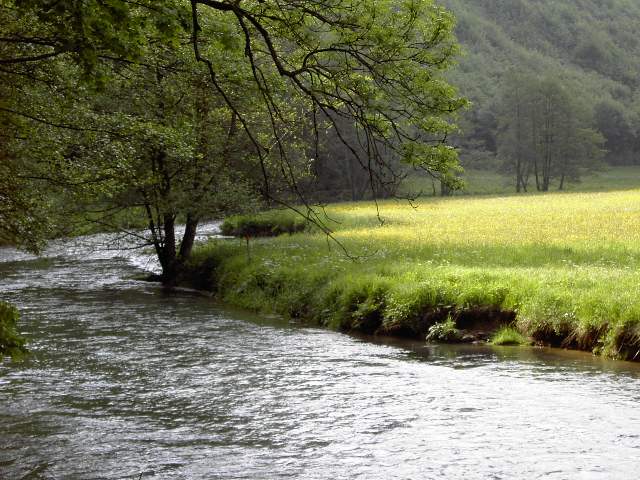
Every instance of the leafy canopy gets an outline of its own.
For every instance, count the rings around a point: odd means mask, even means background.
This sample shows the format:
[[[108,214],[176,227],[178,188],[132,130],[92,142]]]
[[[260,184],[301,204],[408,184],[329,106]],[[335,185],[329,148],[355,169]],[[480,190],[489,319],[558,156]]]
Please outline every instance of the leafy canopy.
[[[458,50],[452,34],[453,16],[430,0],[408,1],[292,0],[280,1],[170,0],[165,2],[112,0],[63,0],[55,2],[0,0],[3,29],[0,58],[2,80],[9,86],[0,109],[12,127],[6,155],[25,191],[36,178],[65,198],[71,190],[76,205],[105,203],[105,209],[132,208],[145,211],[151,239],[160,255],[176,258],[175,222],[187,220],[192,236],[207,208],[222,213],[238,200],[236,178],[258,197],[272,203],[304,205],[299,211],[316,223],[321,223],[319,214],[309,203],[309,192],[302,183],[309,178],[322,133],[330,130],[369,175],[374,198],[399,177],[398,162],[423,169],[446,182],[453,183],[457,169],[457,154],[445,141],[455,129],[451,116],[466,103],[441,76]],[[28,175],[20,175],[19,163],[28,157]],[[357,134],[344,135],[345,126]]]

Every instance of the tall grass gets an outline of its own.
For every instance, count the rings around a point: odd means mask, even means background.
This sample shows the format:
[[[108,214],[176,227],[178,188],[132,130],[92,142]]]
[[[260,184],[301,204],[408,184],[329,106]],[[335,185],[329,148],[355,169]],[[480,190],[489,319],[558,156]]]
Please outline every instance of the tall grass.
[[[338,204],[326,209],[338,239],[357,260],[350,260],[322,235],[310,232],[254,241],[249,260],[240,240],[215,241],[200,247],[194,256],[194,268],[207,265],[208,284],[224,301],[257,310],[272,311],[336,328],[424,338],[431,326],[461,312],[483,307],[516,313],[515,328],[538,342],[589,350],[616,358],[640,358],[640,189],[603,193],[563,193],[502,197],[429,199],[419,202],[415,209],[402,202],[384,202],[380,204],[384,224],[379,223],[373,203]]]
[[[508,326],[506,326],[501,328],[495,332],[491,339],[491,344],[499,346],[511,346],[526,345],[530,342],[515,328]]]

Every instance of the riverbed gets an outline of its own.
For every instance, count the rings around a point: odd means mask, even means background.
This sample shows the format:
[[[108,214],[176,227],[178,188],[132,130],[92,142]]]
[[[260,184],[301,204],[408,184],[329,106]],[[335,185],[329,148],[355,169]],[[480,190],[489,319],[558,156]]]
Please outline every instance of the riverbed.
[[[0,479],[251,479],[304,478],[315,479],[632,478],[640,466],[640,368],[636,364],[609,361],[582,353],[520,347],[428,346],[421,343],[352,337],[334,332],[298,326],[278,318],[256,315],[222,306],[206,295],[185,291],[171,293],[135,278],[157,267],[148,253],[120,248],[111,235],[55,242],[40,259],[5,248],[0,250],[0,299],[15,303],[23,313],[21,328],[29,339],[32,355],[23,362],[0,362]]]

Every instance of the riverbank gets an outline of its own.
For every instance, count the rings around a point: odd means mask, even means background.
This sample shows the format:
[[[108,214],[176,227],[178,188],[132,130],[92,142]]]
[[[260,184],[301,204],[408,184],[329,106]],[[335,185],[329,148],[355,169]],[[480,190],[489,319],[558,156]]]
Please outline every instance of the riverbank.
[[[272,312],[339,330],[423,339],[433,325],[452,319],[457,329],[479,331],[509,324],[536,343],[591,351],[613,358],[638,360],[640,347],[640,190],[600,193],[567,193],[502,197],[429,199],[419,202],[414,210],[406,203],[382,202],[380,208],[384,224],[380,226],[373,203],[331,205],[326,211],[337,238],[356,260],[344,257],[337,246],[319,233],[305,233],[251,241],[249,253],[243,240],[217,240],[201,246],[195,251],[188,280],[194,287],[210,289],[224,302],[257,311]]]

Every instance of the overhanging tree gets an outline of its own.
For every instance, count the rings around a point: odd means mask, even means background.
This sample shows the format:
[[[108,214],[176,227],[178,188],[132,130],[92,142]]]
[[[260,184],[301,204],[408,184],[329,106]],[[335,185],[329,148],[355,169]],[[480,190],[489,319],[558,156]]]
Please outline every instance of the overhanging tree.
[[[4,0],[13,28],[3,40],[13,42],[15,52],[0,61],[12,66],[7,76],[17,82],[23,65],[33,65],[36,71],[48,71],[50,62],[59,61],[79,68],[77,72],[102,94],[80,96],[92,104],[88,109],[91,128],[82,127],[73,131],[90,134],[69,141],[86,147],[100,138],[105,152],[118,151],[127,168],[133,168],[124,146],[131,145],[134,157],[142,150],[157,156],[156,165],[171,157],[176,169],[143,177],[161,201],[149,225],[149,240],[161,239],[159,254],[176,259],[165,270],[165,279],[170,283],[187,257],[202,213],[194,214],[194,206],[208,204],[202,201],[202,189],[184,189],[185,164],[193,167],[188,175],[192,184],[207,185],[228,198],[235,172],[258,171],[260,176],[249,181],[270,204],[289,205],[330,233],[300,185],[300,179],[308,170],[303,154],[301,127],[306,121],[313,141],[322,129],[332,128],[338,139],[368,174],[372,197],[376,198],[393,185],[399,162],[423,169],[445,183],[456,183],[457,153],[446,144],[447,135],[455,129],[450,115],[466,103],[439,74],[448,67],[458,48],[452,36],[453,16],[430,1],[244,1],[149,2],[61,0],[50,5],[35,1],[16,2]],[[164,45],[162,69],[171,64],[171,54],[193,80],[180,80],[174,86],[175,95],[185,94],[192,108],[187,112],[169,112],[164,124],[153,119],[149,134],[140,129],[139,116],[108,105],[109,91],[122,82],[119,78],[127,65],[148,73],[158,62],[158,45]],[[74,167],[89,172],[96,167],[95,159],[70,146],[63,156],[72,176]],[[107,183],[119,193],[104,191],[103,198],[122,199],[132,193],[102,155],[97,156],[110,173]],[[38,117],[29,113],[34,105],[25,104],[22,109],[4,114],[28,118],[54,129],[57,123],[40,109]],[[244,154],[224,160],[224,143],[232,130]],[[185,33],[200,69],[183,59]],[[222,121],[211,122],[201,115],[204,104],[221,114]],[[176,219],[187,222],[181,246],[175,240]],[[167,189],[167,177],[180,187],[180,196]],[[206,139],[218,149],[216,154],[199,140]],[[76,118],[66,117],[66,126],[76,128]],[[61,95],[72,103],[78,100],[77,95]],[[343,124],[357,134],[345,135]]]

